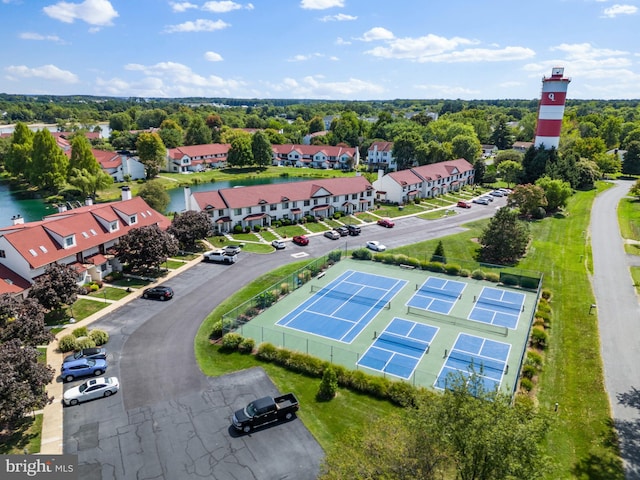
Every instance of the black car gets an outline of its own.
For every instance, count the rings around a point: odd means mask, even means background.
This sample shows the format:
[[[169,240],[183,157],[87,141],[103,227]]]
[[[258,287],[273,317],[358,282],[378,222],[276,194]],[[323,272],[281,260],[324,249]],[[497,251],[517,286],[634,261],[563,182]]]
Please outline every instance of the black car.
[[[355,236],[360,234],[361,233],[361,229],[359,226],[355,225],[348,225],[348,229],[349,235]]]
[[[349,229],[345,226],[340,226],[335,229],[340,235],[341,236],[345,236],[349,235]]]
[[[158,286],[154,287],[151,287],[144,290],[142,296],[146,299],[150,298],[157,299],[164,301],[172,298],[174,294],[172,288],[165,286]]]
[[[99,347],[93,348],[86,348],[76,352],[64,358],[64,362],[75,360],[86,359],[106,359],[106,349]]]

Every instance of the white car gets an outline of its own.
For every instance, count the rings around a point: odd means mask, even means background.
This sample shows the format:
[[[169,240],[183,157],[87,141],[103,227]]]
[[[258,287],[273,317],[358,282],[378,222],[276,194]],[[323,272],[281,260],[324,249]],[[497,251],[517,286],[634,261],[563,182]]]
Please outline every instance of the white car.
[[[63,401],[65,405],[76,405],[79,403],[103,397],[108,397],[115,393],[119,390],[119,382],[117,377],[101,377],[89,380],[78,386],[68,389],[63,396]]]
[[[374,251],[381,252],[386,250],[386,246],[382,244],[378,241],[367,241],[366,246],[368,248]]]
[[[286,247],[286,245],[284,241],[280,240],[273,240],[271,243],[271,244],[274,248],[278,250],[287,248]]]

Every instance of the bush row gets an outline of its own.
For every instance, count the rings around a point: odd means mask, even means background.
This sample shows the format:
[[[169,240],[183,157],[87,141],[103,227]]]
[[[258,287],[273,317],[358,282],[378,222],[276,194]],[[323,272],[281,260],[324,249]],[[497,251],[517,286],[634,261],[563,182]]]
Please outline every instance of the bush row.
[[[80,327],[73,330],[71,334],[67,334],[60,338],[58,345],[59,350],[64,353],[103,345],[107,343],[109,339],[108,333],[102,330],[96,329],[89,331],[88,332],[87,327]]]
[[[336,365],[308,354],[275,346],[270,343],[261,343],[255,351],[255,357],[262,361],[276,364],[296,373],[300,373],[313,378],[322,378],[326,370],[330,367],[335,372],[338,384],[353,391],[370,395],[376,398],[389,400],[397,405],[404,406],[414,405],[417,394],[421,390],[404,381],[393,381],[383,377],[370,375],[358,370],[350,370],[340,365]],[[243,353],[250,353],[247,346],[255,347],[253,339],[243,337],[236,333],[229,333],[223,336],[221,348],[227,351],[239,351]]]

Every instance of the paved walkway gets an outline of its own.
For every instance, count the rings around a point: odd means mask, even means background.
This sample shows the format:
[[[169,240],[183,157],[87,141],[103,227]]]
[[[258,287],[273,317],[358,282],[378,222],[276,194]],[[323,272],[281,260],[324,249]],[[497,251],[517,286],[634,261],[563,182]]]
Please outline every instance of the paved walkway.
[[[616,181],[615,186],[597,195],[592,209],[590,230],[594,267],[593,285],[596,301],[600,333],[601,352],[604,368],[606,389],[609,396],[612,414],[619,439],[627,480],[640,480],[640,356],[640,306],[629,268],[639,264],[640,257],[626,254],[624,250],[624,241],[620,235],[616,211],[619,201],[626,196],[633,181]]]

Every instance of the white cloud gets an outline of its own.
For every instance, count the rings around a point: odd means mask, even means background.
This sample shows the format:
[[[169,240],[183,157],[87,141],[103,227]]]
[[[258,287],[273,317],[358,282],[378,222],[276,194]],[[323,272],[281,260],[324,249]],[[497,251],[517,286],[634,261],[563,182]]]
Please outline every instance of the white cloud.
[[[6,69],[11,79],[24,78],[36,78],[56,82],[69,83],[69,84],[78,82],[78,76],[70,71],[63,70],[54,65],[49,64],[38,67],[32,68],[23,65],[6,67]]]
[[[336,45],[351,45],[351,42],[343,39],[342,37],[338,37],[335,42]]]
[[[307,55],[301,54],[295,55],[295,56],[287,60],[287,61],[292,62],[297,62],[311,60],[309,59],[315,58],[324,57],[324,55],[320,53],[315,53],[311,54],[305,54]]]
[[[394,38],[394,36],[392,32],[382,27],[374,27],[363,34],[363,36],[359,39],[366,42],[380,40],[390,40]]]
[[[217,13],[224,13],[235,10],[243,8],[242,5],[232,1],[227,0],[225,1],[208,1],[203,4],[202,10]]]
[[[333,21],[352,21],[357,19],[359,17],[350,15],[339,13],[341,14],[332,15],[328,15],[320,18],[320,21],[324,22]]]
[[[181,24],[167,26],[164,31],[167,33],[184,32],[193,32],[210,31],[221,30],[230,26],[231,25],[221,20],[214,21],[205,19],[198,19],[194,21],[188,21]]]
[[[112,25],[112,20],[119,16],[116,10],[114,9],[109,0],[86,0],[80,3],[60,2],[43,8],[44,13],[50,17],[65,23],[72,23],[76,20],[80,20],[95,26],[107,26]]]
[[[380,95],[384,92],[384,88],[376,84],[358,79],[352,78],[342,82],[327,82],[320,76],[306,76],[301,81],[291,78],[285,78],[281,84],[269,86],[278,92],[286,92],[288,96],[295,98],[328,98],[335,99],[372,98]]]
[[[38,33],[32,32],[24,32],[19,35],[19,38],[26,40],[48,41],[58,43],[64,43],[64,41],[59,37],[55,35],[43,35]]]
[[[604,13],[603,17],[613,18],[619,15],[631,15],[637,13],[638,9],[636,6],[630,5],[623,5],[617,4],[605,9],[603,13]]]
[[[504,61],[523,60],[531,58],[535,56],[535,52],[531,49],[523,47],[506,47],[501,49],[491,49],[479,48],[465,49],[458,51],[423,57],[416,60],[419,62],[440,62],[444,63],[475,62],[493,62]]]
[[[374,56],[386,58],[401,58],[419,61],[425,61],[429,56],[440,55],[446,52],[452,51],[462,45],[468,45],[478,43],[468,39],[457,37],[447,38],[431,34],[426,36],[415,38],[404,38],[394,39],[385,46],[378,47],[366,52]]]
[[[304,9],[310,9],[319,10],[331,8],[336,7],[344,7],[344,0],[302,0],[300,6]]]
[[[211,51],[207,51],[204,55],[205,60],[209,61],[214,62],[222,61],[223,59],[221,55],[215,52]]]
[[[190,9],[197,9],[198,5],[188,2],[170,2],[173,11],[181,13],[186,11]]]
[[[416,89],[422,90],[429,92],[426,96],[436,97],[441,96],[461,97],[466,96],[473,96],[479,94],[480,91],[457,86],[433,84],[425,84],[423,85],[415,85]]]

